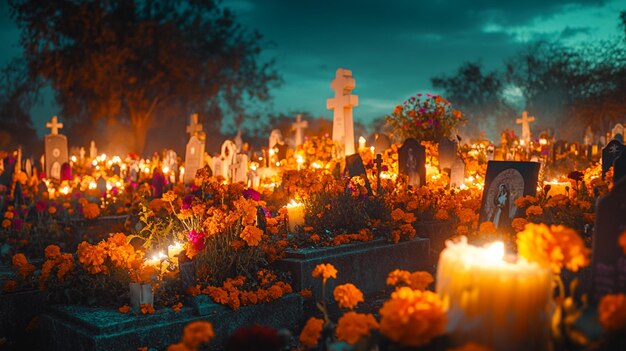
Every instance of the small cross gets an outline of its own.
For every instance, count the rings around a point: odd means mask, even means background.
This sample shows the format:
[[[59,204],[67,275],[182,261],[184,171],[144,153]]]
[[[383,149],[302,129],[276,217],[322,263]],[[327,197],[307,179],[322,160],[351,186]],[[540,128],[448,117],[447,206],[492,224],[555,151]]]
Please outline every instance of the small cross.
[[[376,164],[377,176],[377,194],[380,194],[381,191],[380,176],[382,169],[382,155],[380,154],[376,154],[376,159],[375,157],[374,163]]]
[[[58,123],[58,121],[57,116],[53,116],[51,120],[51,122],[47,122],[46,124],[46,128],[50,128],[51,130],[51,135],[58,135],[58,129],[62,129],[63,127],[63,123]]]
[[[190,124],[186,127],[186,132],[190,134],[190,137],[196,136],[198,132],[201,132],[203,128],[202,126],[203,125],[198,123],[198,114],[194,114],[190,116]]]
[[[296,117],[296,122],[292,124],[292,130],[296,130],[295,142],[296,146],[301,145],[303,142],[303,129],[308,128],[308,122],[306,121],[302,121],[302,116],[303,115],[299,114]]]
[[[522,127],[522,139],[528,144],[530,141],[531,137],[530,126],[529,124],[535,121],[535,117],[531,116],[532,117],[528,117],[527,113],[528,112],[524,111],[522,113],[522,117],[517,119],[516,118],[516,123],[521,125]]]

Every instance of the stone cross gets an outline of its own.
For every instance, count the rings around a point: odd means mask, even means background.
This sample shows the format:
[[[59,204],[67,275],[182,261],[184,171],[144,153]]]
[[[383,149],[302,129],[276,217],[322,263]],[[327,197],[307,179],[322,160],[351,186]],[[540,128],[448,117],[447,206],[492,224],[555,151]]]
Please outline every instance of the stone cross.
[[[299,114],[296,117],[296,122],[292,124],[292,130],[295,130],[296,134],[295,135],[295,146],[300,146],[303,142],[303,129],[308,128],[308,122],[306,121],[302,121],[302,116],[303,115]]]
[[[327,109],[333,110],[333,132],[332,139],[339,144],[339,156],[350,155],[355,153],[354,140],[353,113],[352,108],[358,106],[358,96],[350,94],[355,87],[355,82],[351,70],[339,68],[336,72],[335,79],[331,82],[331,87],[335,93],[335,97],[327,99]]]
[[[190,138],[194,136],[197,136],[199,132],[201,132],[203,128],[201,123],[198,123],[198,114],[194,114],[190,116],[190,124],[186,127],[186,132],[190,134]]]
[[[89,148],[90,159],[94,159],[98,156],[97,154],[97,150],[94,139],[90,143],[90,150]]]
[[[535,121],[535,117],[532,116],[528,118],[527,111],[523,111],[522,114],[521,118],[516,119],[516,124],[521,124],[522,128],[522,138],[526,144],[526,146],[528,146],[530,142],[531,138],[531,133],[529,124]]]
[[[45,127],[51,129],[51,135],[58,135],[58,130],[63,128],[63,123],[58,123],[58,119],[57,116],[53,116],[51,120],[51,122],[47,122]]]

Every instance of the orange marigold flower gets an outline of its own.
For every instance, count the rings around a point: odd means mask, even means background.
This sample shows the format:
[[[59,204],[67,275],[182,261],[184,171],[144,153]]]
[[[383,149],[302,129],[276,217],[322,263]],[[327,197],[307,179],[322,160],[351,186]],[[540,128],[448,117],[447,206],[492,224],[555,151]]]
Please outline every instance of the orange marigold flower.
[[[316,278],[323,278],[323,282],[325,282],[330,278],[337,278],[337,271],[333,265],[331,264],[318,264],[314,269],[312,272],[312,276]]]
[[[163,194],[161,200],[167,202],[171,202],[175,200],[176,200],[177,196],[175,192],[171,190]]]
[[[57,212],[57,208],[54,206],[50,206],[48,209],[48,213],[52,215],[56,213]]]
[[[599,320],[602,326],[609,331],[618,331],[626,329],[626,294],[620,293],[622,294],[610,294],[603,296],[598,306]]]
[[[313,347],[317,345],[320,338],[324,323],[322,319],[311,317],[307,321],[303,329],[300,334],[299,340],[302,345],[309,348]]]
[[[424,271],[418,271],[410,274],[409,281],[409,285],[412,289],[419,290],[426,290],[427,288],[434,280],[433,276],[429,273]]]
[[[183,335],[181,342],[186,348],[180,350],[197,350],[200,346],[200,345],[208,343],[212,339],[214,338],[215,334],[211,323],[206,321],[196,321],[190,323],[184,328]]]
[[[369,335],[371,329],[378,329],[379,326],[372,314],[363,314],[350,311],[339,318],[336,330],[336,335],[339,340],[344,341],[352,345],[354,345],[362,337]]]
[[[312,291],[309,289],[302,289],[299,293],[302,298],[307,299],[311,298],[313,295]]]
[[[536,215],[538,216],[543,214],[543,210],[540,206],[535,205],[528,207],[526,210],[526,216]]]
[[[523,230],[525,226],[528,222],[526,219],[522,218],[514,218],[511,223],[512,228],[517,232],[519,232]]]
[[[28,264],[28,262],[25,255],[21,253],[16,253],[18,254],[13,255],[12,260],[12,265],[17,268],[19,268],[23,266]]]
[[[457,235],[467,235],[469,231],[468,227],[465,225],[458,225],[456,231]]]
[[[435,219],[442,221],[448,220],[449,218],[449,214],[447,210],[443,209],[439,209],[434,215]]]
[[[145,315],[146,314],[153,314],[155,311],[154,307],[150,304],[141,304],[140,307],[141,313]]]
[[[619,237],[618,242],[624,253],[625,255],[626,253],[626,231],[624,231]]]
[[[254,226],[249,225],[244,228],[244,230],[240,233],[240,237],[250,246],[258,246],[261,240],[263,232],[262,230]]]
[[[526,196],[520,197],[516,199],[515,199],[514,203],[516,207],[520,207],[521,208],[526,207],[530,205],[536,204],[538,202],[537,198],[536,198],[532,196],[528,195]]]
[[[363,293],[354,285],[350,283],[346,283],[348,284],[339,285],[334,288],[333,295],[335,300],[340,308],[353,309],[360,302],[364,302]]]
[[[176,312],[180,312],[180,311],[183,306],[184,305],[180,302],[178,302],[178,303],[171,306],[172,310],[174,310]]]
[[[319,235],[318,234],[314,234],[309,237],[309,238],[312,242],[316,243],[320,241],[321,239]]]
[[[83,206],[83,216],[87,219],[92,219],[97,218],[100,214],[100,208],[97,204],[93,203],[89,203]]]
[[[428,343],[435,337],[443,334],[446,326],[447,320],[446,311],[443,303],[437,294],[429,291],[420,291],[405,287],[401,287],[394,292],[389,300],[384,303],[379,312],[381,317],[380,324],[380,329],[381,333],[393,341],[409,346],[417,347]]]
[[[49,245],[45,248],[44,253],[46,258],[54,260],[55,259],[61,255],[60,247],[56,245]]]
[[[590,249],[586,248],[582,239],[575,230],[561,225],[548,227],[546,224],[540,224],[528,223],[523,231],[517,234],[517,243],[519,255],[531,262],[535,262],[542,266],[551,268],[557,275],[565,265],[570,271],[575,272],[581,267],[586,266],[589,262]]]
[[[485,234],[492,234],[496,232],[496,228],[493,222],[489,221],[484,221],[486,222],[481,223],[479,227],[479,229],[480,233]]]
[[[492,351],[492,349],[475,343],[473,342],[469,342],[462,346],[453,348],[448,348],[447,351]]]
[[[119,312],[124,314],[128,313],[131,309],[132,308],[128,305],[126,304],[118,308],[118,310]]]
[[[409,271],[397,269],[388,274],[388,276],[386,282],[387,285],[395,286],[399,284],[409,284],[409,281],[411,273]]]
[[[6,211],[4,215],[4,218],[7,219],[13,219],[14,217],[14,212],[12,211]]]
[[[10,227],[11,225],[11,220],[7,219],[4,219],[2,222],[2,228],[6,229]]]
[[[104,268],[103,264],[107,255],[106,251],[103,246],[99,245],[92,245],[85,241],[84,241],[79,244],[76,253],[79,261],[88,272],[92,274],[96,274],[102,272]]]

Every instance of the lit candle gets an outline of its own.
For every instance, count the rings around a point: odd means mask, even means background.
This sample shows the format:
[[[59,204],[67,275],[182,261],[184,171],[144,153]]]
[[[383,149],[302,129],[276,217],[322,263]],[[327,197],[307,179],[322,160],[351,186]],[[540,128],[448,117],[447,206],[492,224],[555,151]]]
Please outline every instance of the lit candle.
[[[366,139],[362,136],[360,136],[358,141],[359,143],[359,150],[364,150],[366,147]]]
[[[169,245],[168,248],[168,256],[170,260],[177,260],[178,258],[179,253],[183,250],[183,246],[181,243],[177,242],[173,245]]]
[[[287,210],[289,227],[289,232],[294,232],[297,225],[304,226],[304,205],[293,200],[291,200],[286,206]]]
[[[468,244],[466,238],[462,237],[458,243],[447,241],[439,259],[436,291],[449,305],[447,332],[451,335],[455,343],[461,344],[472,341],[496,350],[545,350],[549,347],[550,327],[550,307],[552,292],[552,278],[551,271],[521,259],[511,262],[504,260],[504,246],[500,241],[485,247],[477,247]]]
[[[144,265],[147,266],[154,266],[158,269],[160,270],[161,268],[161,262],[168,257],[168,256],[161,252],[157,254],[153,255],[151,259],[149,259],[145,260]]]
[[[566,188],[566,187],[571,189],[571,185],[570,182],[560,182],[556,180],[555,180],[548,182],[544,182],[544,186],[546,185],[550,185],[550,189],[548,193],[549,196],[553,196],[561,194],[564,195],[568,196],[569,194]]]

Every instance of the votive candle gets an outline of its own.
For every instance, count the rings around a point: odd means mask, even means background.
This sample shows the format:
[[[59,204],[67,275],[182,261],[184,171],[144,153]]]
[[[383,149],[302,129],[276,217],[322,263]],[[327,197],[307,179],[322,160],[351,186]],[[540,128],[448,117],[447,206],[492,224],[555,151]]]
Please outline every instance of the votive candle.
[[[304,204],[291,200],[286,206],[287,210],[289,229],[290,232],[295,232],[296,226],[300,225],[300,226],[304,225]]]

